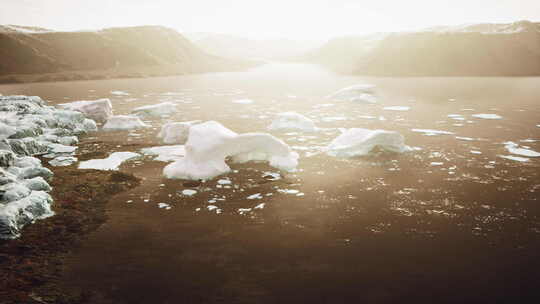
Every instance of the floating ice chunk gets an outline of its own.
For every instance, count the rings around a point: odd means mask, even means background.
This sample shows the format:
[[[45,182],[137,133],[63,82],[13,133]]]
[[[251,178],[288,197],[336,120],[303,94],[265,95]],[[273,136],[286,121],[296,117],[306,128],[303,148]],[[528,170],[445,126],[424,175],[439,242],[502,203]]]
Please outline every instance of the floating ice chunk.
[[[450,135],[455,134],[452,132],[439,130],[427,129],[411,129],[411,131],[419,133],[425,133],[423,134],[427,136],[444,135]]]
[[[173,145],[169,146],[161,146],[146,148],[141,149],[140,152],[145,155],[156,156],[153,160],[167,162],[176,161],[180,159],[185,156],[185,149],[184,145]]]
[[[149,127],[149,125],[145,124],[140,118],[136,116],[124,115],[117,115],[115,116],[111,116],[107,121],[103,127],[104,130],[124,130],[144,128]]]
[[[456,139],[466,141],[472,141],[476,140],[474,138],[466,137],[455,136]]]
[[[209,179],[230,172],[230,168],[225,162],[226,157],[232,157],[232,161],[242,163],[253,160],[262,161],[269,161],[270,165],[282,170],[291,171],[295,169],[298,163],[298,154],[292,151],[288,145],[270,134],[260,133],[254,133],[238,134],[226,128],[217,122],[210,121],[191,127],[188,140],[185,146],[186,154],[184,158],[166,166],[163,171],[164,175],[168,178],[189,179],[195,180],[202,179]]]
[[[250,200],[257,199],[262,199],[263,197],[261,193],[256,193],[254,194],[253,194],[247,197],[246,199]]]
[[[404,144],[404,139],[402,135],[396,132],[381,130],[373,130],[358,128],[353,128],[346,131],[333,140],[327,147],[327,154],[337,157],[350,157],[368,155],[375,147],[388,151],[401,153],[412,150]]]
[[[173,122],[167,123],[162,126],[161,130],[158,135],[162,140],[165,144],[184,144],[187,140],[189,134],[189,130],[191,126],[201,121],[191,121],[189,122]]]
[[[186,196],[192,196],[196,194],[197,192],[196,190],[190,189],[186,189],[182,191],[182,194]]]
[[[43,191],[32,191],[29,195],[19,200],[10,202],[9,204],[0,204],[0,238],[5,239],[13,239],[20,236],[20,229],[24,226],[33,222],[39,219],[43,219],[54,215],[54,213],[50,207],[53,201],[49,194]]]
[[[295,189],[278,189],[278,192],[288,194],[294,194],[296,195],[300,193],[300,191]]]
[[[171,114],[177,112],[176,104],[169,102],[165,102],[157,104],[144,106],[133,109],[131,113],[141,116],[161,116]]]
[[[409,111],[410,109],[410,107],[408,106],[390,106],[382,108],[385,110],[396,111]]]
[[[169,204],[165,203],[158,203],[158,208],[163,209],[170,210],[172,208]]]
[[[333,100],[342,101],[349,101],[369,103],[377,103],[376,97],[372,95],[374,90],[375,86],[370,84],[360,84],[341,89],[330,95],[326,97]]]
[[[317,129],[314,122],[310,119],[301,114],[294,112],[286,112],[282,113],[279,113],[268,128],[270,130],[294,130],[310,132],[316,131]]]
[[[216,182],[220,185],[229,185],[233,183],[230,180],[226,179],[220,179]]]
[[[33,191],[44,191],[48,192],[52,190],[51,186],[46,182],[44,178],[40,177],[33,177],[35,178],[27,179],[22,182],[24,186]]]
[[[472,117],[478,118],[491,120],[502,119],[502,117],[496,114],[473,114]]]
[[[507,142],[505,143],[505,147],[509,153],[527,157],[540,157],[540,153],[535,151],[523,148],[520,148],[519,145],[513,142]]]
[[[252,209],[264,209],[265,205],[265,203],[260,203],[262,204],[259,204]]]
[[[431,162],[430,165],[433,166],[441,166],[445,164],[442,162]]]
[[[77,111],[83,113],[87,118],[102,122],[106,121],[110,117],[113,115],[112,109],[112,105],[110,99],[100,99],[96,100],[84,101],[79,101],[68,103],[60,104],[59,106],[64,109],[68,110]]]
[[[130,95],[129,93],[122,91],[118,90],[115,90],[110,92],[112,95],[122,96],[126,96]]]
[[[513,156],[505,155],[497,155],[502,158],[511,160],[515,161],[524,162],[528,162],[530,160],[529,158]]]
[[[250,99],[236,99],[238,100],[233,100],[232,103],[243,104],[252,104],[254,101]]]
[[[131,152],[114,152],[104,159],[95,159],[91,160],[83,161],[79,163],[79,169],[86,169],[107,170],[118,170],[119,166],[125,161],[135,159],[140,157],[141,155],[137,153]]]
[[[49,164],[53,166],[69,166],[78,161],[79,160],[75,157],[71,156],[59,156],[49,161]]]
[[[483,153],[480,151],[475,150],[471,150],[470,153],[472,154],[476,154],[479,155]]]
[[[463,115],[458,114],[449,114],[446,116],[452,119],[462,121],[466,119],[462,116]]]
[[[252,208],[239,208],[238,210],[239,214],[243,215],[244,214],[252,211]]]

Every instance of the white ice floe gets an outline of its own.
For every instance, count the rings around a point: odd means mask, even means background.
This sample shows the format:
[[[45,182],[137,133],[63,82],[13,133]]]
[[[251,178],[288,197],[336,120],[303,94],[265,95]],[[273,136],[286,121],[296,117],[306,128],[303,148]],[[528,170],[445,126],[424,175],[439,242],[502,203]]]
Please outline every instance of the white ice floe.
[[[109,92],[113,95],[122,96],[126,96],[130,95],[130,94],[124,91],[116,90]]]
[[[474,138],[466,137],[455,136],[456,139],[466,141],[472,141],[476,140]]]
[[[48,151],[49,153],[58,154],[68,153],[72,153],[78,148],[75,146],[70,146],[59,144],[53,144],[55,143],[48,145]]]
[[[470,153],[473,154],[479,155],[483,153],[480,151],[474,150],[470,150]]]
[[[265,205],[265,203],[260,203],[262,204],[259,204],[252,209],[264,209]]]
[[[143,106],[133,109],[131,113],[136,115],[143,116],[159,116],[168,115],[177,112],[177,105],[174,103],[168,102],[164,102],[158,104]]]
[[[85,169],[108,170],[118,170],[119,166],[125,161],[135,159],[140,157],[141,155],[137,153],[131,152],[114,152],[104,159],[94,159],[80,162],[78,169]]]
[[[301,114],[294,112],[285,112],[283,113],[279,113],[268,128],[270,130],[295,130],[309,132],[313,132],[317,130],[317,128],[312,120]]]
[[[505,155],[498,155],[498,157],[515,161],[522,162],[527,162],[531,159],[528,158],[515,156]]]
[[[430,165],[433,166],[441,166],[445,164],[442,162],[430,162]]]
[[[373,94],[375,86],[370,84],[360,84],[341,89],[334,93],[326,97],[332,100],[343,101],[349,101],[365,103],[376,103],[377,101],[376,97]]]
[[[410,107],[408,106],[390,106],[382,108],[385,110],[396,111],[409,111],[410,109]]]
[[[76,157],[70,156],[59,156],[49,161],[49,164],[53,166],[69,166],[76,162],[77,162],[78,159]]]
[[[99,100],[79,101],[68,103],[60,104],[59,106],[64,109],[81,112],[88,118],[98,121],[103,122],[113,115],[111,101],[108,99],[97,99]]]
[[[115,116],[111,116],[107,121],[103,127],[104,130],[124,130],[137,129],[149,127],[149,125],[145,124],[140,118],[136,116],[126,115],[117,115]]]
[[[186,189],[182,191],[182,194],[185,196],[192,196],[196,194],[197,192],[196,190],[190,189]]]
[[[254,101],[250,99],[235,99],[237,100],[233,100],[232,103],[241,104],[252,104]]]
[[[184,158],[166,166],[163,171],[164,175],[168,178],[189,179],[195,180],[202,179],[209,179],[230,172],[230,168],[225,162],[226,157],[231,157],[233,162],[242,163],[250,161],[268,161],[271,166],[283,170],[292,171],[298,166],[298,154],[292,151],[290,147],[282,141],[272,135],[264,133],[255,133],[237,134],[215,121],[209,121],[191,127],[188,140],[185,146],[186,154]]]
[[[528,157],[540,157],[540,153],[529,149],[518,147],[520,146],[516,143],[512,142],[505,142],[505,147],[507,151],[513,154]]]
[[[423,133],[427,136],[444,135],[450,135],[455,134],[452,132],[440,130],[426,129],[411,129],[412,132]]]
[[[501,119],[503,118],[499,115],[495,114],[473,114],[472,117],[483,119],[494,120]]]
[[[465,117],[461,116],[463,115],[457,114],[448,114],[447,117],[452,118],[450,119],[462,121],[465,120]]]
[[[216,182],[220,185],[228,185],[232,184],[231,180],[227,179],[220,179]]]
[[[172,208],[169,204],[165,203],[158,203],[158,208],[163,209],[170,210]]]
[[[170,122],[163,125],[160,132],[158,133],[158,137],[162,139],[163,143],[168,144],[184,144],[187,140],[189,134],[189,130],[191,126],[201,121],[190,121],[188,122]]]
[[[262,199],[263,197],[261,193],[254,193],[256,194],[249,195],[246,199],[250,200],[257,199]]]
[[[171,145],[169,146],[159,146],[141,149],[140,152],[145,155],[155,156],[154,160],[159,161],[168,162],[172,161],[176,161],[180,159],[185,156],[185,149],[184,145]]]
[[[412,149],[404,144],[404,138],[401,134],[392,131],[378,130],[373,130],[358,128],[353,128],[346,131],[333,140],[327,147],[327,154],[338,157],[348,157],[363,156],[368,154],[376,148],[388,151],[402,153]]]

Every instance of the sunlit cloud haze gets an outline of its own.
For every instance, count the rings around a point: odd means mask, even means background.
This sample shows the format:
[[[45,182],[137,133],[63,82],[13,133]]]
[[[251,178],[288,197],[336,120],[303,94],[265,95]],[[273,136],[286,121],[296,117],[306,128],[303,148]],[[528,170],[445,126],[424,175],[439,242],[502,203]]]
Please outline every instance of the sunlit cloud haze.
[[[524,19],[533,20],[540,20],[540,0],[410,0],[406,1],[394,0],[279,0],[265,1],[243,0],[199,0],[195,1],[161,0],[94,0],[90,1],[66,0],[1,0],[0,24],[10,24],[40,26],[60,30],[94,29],[117,26],[148,25],[165,25],[183,32],[211,32],[226,33],[255,38],[284,38],[321,40],[339,36],[385,31],[404,31],[439,25],[454,25],[466,23],[495,22],[510,22]]]

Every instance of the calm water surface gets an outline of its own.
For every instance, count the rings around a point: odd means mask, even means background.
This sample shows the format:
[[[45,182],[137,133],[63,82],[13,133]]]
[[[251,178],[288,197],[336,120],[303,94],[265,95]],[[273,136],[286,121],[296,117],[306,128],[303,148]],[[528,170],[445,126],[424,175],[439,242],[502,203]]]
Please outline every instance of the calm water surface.
[[[164,179],[160,174],[166,163],[144,159],[123,164],[122,170],[144,178],[141,186],[115,197],[108,207],[109,221],[94,233],[70,258],[65,273],[65,286],[91,292],[91,303],[431,303],[536,302],[535,287],[540,278],[540,158],[530,158],[526,163],[509,159],[504,143],[510,141],[534,151],[540,151],[540,78],[367,78],[335,75],[311,64],[269,64],[249,71],[160,78],[1,85],[0,94],[38,95],[54,104],[78,100],[110,98],[116,114],[128,114],[133,107],[167,101],[178,103],[178,114],[148,121],[153,127],[144,131],[97,133],[83,138],[80,153],[91,150],[132,151],[160,144],[156,136],[162,123],[169,121],[214,120],[239,133],[265,131],[276,113],[293,110],[312,118],[322,130],[314,133],[273,132],[301,154],[299,170],[274,181],[263,177],[278,171],[265,164],[232,165],[231,187],[218,186],[216,178],[196,187],[186,187],[182,181]],[[339,128],[355,127],[399,131],[416,151],[403,154],[379,154],[363,158],[337,159],[320,152],[322,148],[340,133]],[[377,105],[328,100],[324,97],[340,88],[360,83],[376,84]],[[411,129],[431,129],[447,131],[453,134],[429,136]],[[497,114],[503,118],[494,120],[474,118],[473,114]],[[389,106],[408,106],[408,111],[384,110]],[[185,188],[199,191],[191,197],[180,194]],[[248,98],[253,104],[236,104],[231,101]],[[158,203],[167,203],[173,208],[160,210]],[[259,192],[263,199],[246,199]],[[123,91],[129,95],[114,95],[111,91]]]

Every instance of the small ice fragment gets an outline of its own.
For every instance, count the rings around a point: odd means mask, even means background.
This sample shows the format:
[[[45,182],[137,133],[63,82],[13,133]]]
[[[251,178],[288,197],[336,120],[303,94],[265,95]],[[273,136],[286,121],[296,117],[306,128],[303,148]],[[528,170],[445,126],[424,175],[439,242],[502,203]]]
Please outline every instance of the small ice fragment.
[[[426,129],[411,129],[412,132],[425,133],[423,134],[427,136],[444,135],[448,135],[455,134],[452,132],[440,130]]]
[[[241,215],[248,212],[251,212],[252,209],[250,208],[239,208],[238,211]]]
[[[502,117],[496,114],[473,114],[472,117],[484,119],[494,120],[497,119],[502,119]]]
[[[430,165],[433,166],[441,166],[445,163],[441,162],[431,162]]]
[[[169,102],[164,102],[162,103],[156,104],[143,106],[136,108],[131,111],[131,113],[140,116],[161,116],[171,114],[177,112],[177,105],[173,103]]]
[[[278,189],[279,192],[287,194],[297,194],[301,192],[299,190],[291,189]]]
[[[540,153],[535,151],[523,148],[520,148],[519,145],[513,142],[506,142],[505,145],[505,149],[506,147],[507,151],[513,154],[529,157],[540,157]]]
[[[122,96],[126,96],[130,95],[129,93],[122,91],[118,90],[115,90],[110,92],[112,95]]]
[[[171,208],[171,206],[169,204],[165,203],[158,203],[158,207],[161,209],[163,209],[170,210]]]
[[[258,193],[251,195],[246,198],[249,200],[258,199],[262,199],[263,197],[261,193]]]
[[[262,204],[259,204],[252,209],[263,209],[265,207],[265,203],[260,203]]]
[[[522,162],[527,162],[531,159],[527,158],[514,156],[504,155],[497,155],[500,157],[506,159]]]
[[[478,154],[478,155],[483,153],[481,151],[471,150],[470,153],[474,154]]]
[[[382,108],[385,110],[394,111],[409,111],[410,109],[410,107],[408,106],[390,106]]]
[[[230,180],[226,179],[220,179],[216,182],[220,185],[230,185],[232,182]]]
[[[474,141],[474,138],[467,137],[463,137],[457,136],[455,138],[459,140],[470,141]]]
[[[186,189],[182,191],[182,194],[186,196],[192,196],[196,194],[197,192],[196,190],[190,189]]]

